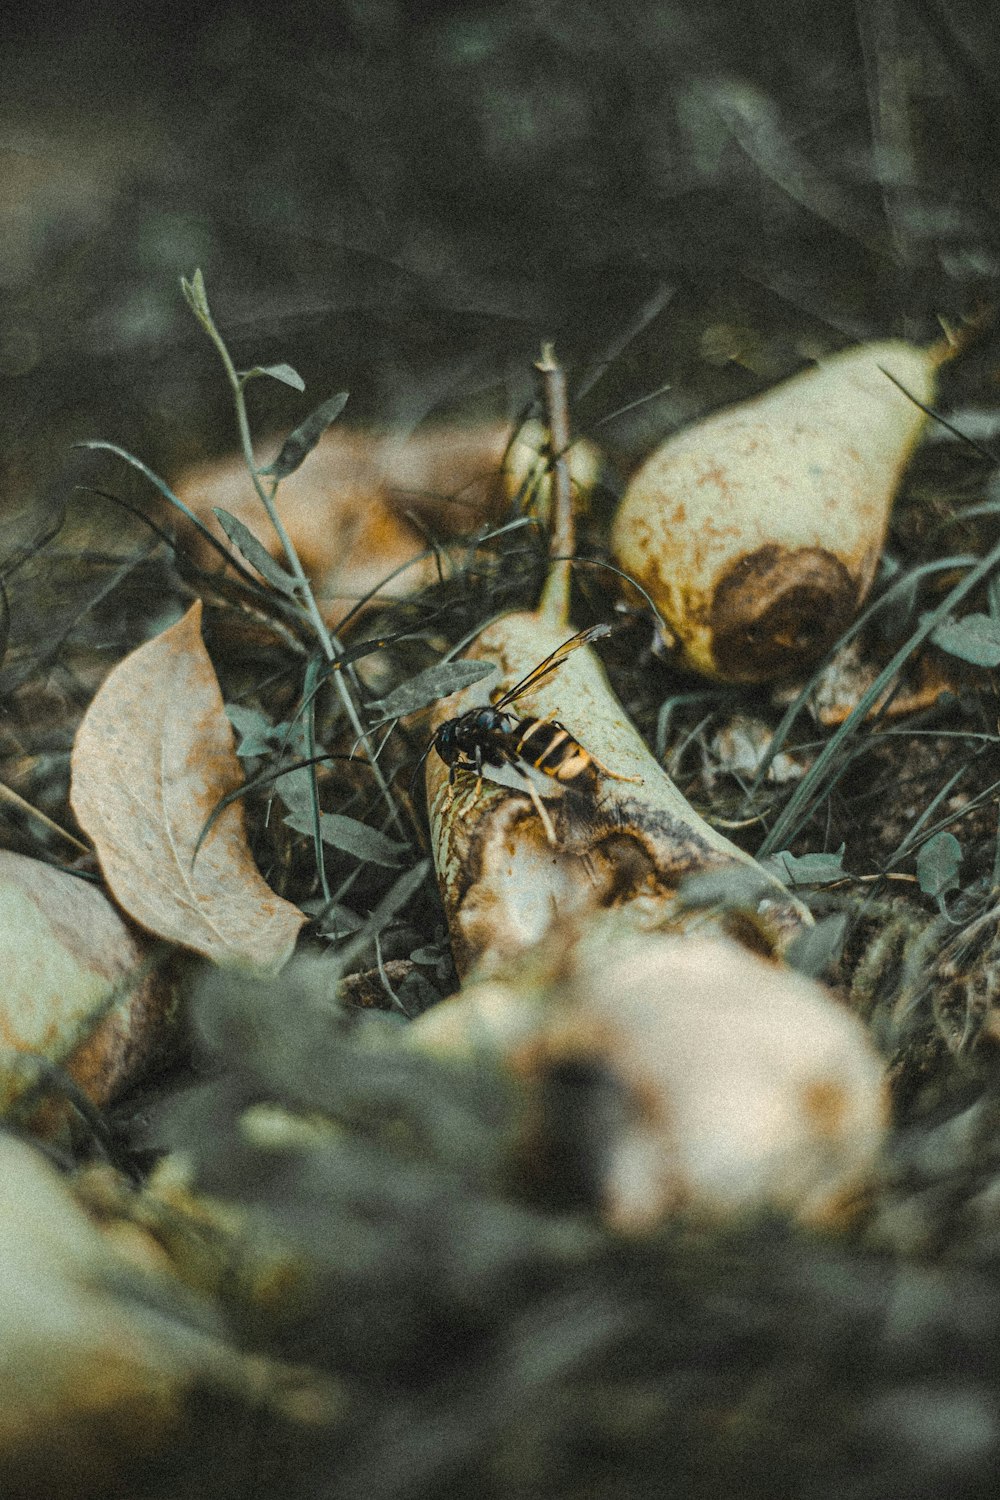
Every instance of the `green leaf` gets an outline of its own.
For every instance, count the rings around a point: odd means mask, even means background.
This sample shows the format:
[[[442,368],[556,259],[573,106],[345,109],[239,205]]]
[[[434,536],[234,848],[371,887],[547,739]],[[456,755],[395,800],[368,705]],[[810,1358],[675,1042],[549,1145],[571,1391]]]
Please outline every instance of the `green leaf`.
[[[818,978],[840,954],[847,928],[848,918],[846,913],[837,913],[818,921],[814,926],[802,929],[790,943],[785,953],[785,960],[791,968],[811,978]]]
[[[236,753],[240,758],[249,758],[266,754],[272,748],[274,741],[274,726],[260,710],[235,703],[226,703],[225,707],[228,718],[241,738]]]
[[[916,862],[916,871],[921,890],[926,894],[936,898],[959,887],[958,871],[962,858],[961,846],[955,835],[943,830],[927,841],[919,851]]]
[[[957,620],[947,620],[937,627],[930,637],[932,643],[949,654],[976,666],[993,667],[1000,665],[1000,621],[983,613],[971,613]]]
[[[255,366],[245,371],[239,372],[240,382],[245,385],[254,378],[263,377],[268,377],[286,385],[300,392],[304,392],[306,388],[304,380],[293,367],[286,363],[279,363],[274,365],[262,366]]]
[[[431,867],[431,860],[424,858],[412,869],[399,876],[387,894],[377,906],[352,942],[345,948],[339,956],[344,969],[349,969],[350,965],[388,924],[396,913],[409,901],[423,883]]]
[[[395,688],[383,698],[370,701],[366,707],[377,716],[376,722],[403,716],[426,706],[496,672],[496,664],[477,661],[454,661],[436,663]]]
[[[213,507],[213,511],[230,541],[247,561],[277,590],[291,597],[295,596],[299,587],[298,581],[273,559],[259,540],[244,523],[227,511],[219,507]]]
[[[292,723],[285,721],[273,725],[259,709],[236,703],[226,703],[226,713],[241,739],[236,754],[242,758],[251,758],[266,754],[276,749],[283,752],[290,749],[297,756],[305,755],[305,731],[300,722]]]
[[[847,873],[843,868],[844,847],[835,853],[813,853],[798,857],[785,850],[777,853],[762,862],[767,870],[788,886],[820,885],[843,879]]]
[[[757,864],[744,864],[734,860],[730,863],[687,877],[682,882],[678,893],[682,905],[693,908],[720,906],[735,908],[753,908],[765,893],[773,892],[773,887],[766,871]]]
[[[359,820],[339,814],[319,813],[320,834],[323,842],[362,861],[390,867],[398,866],[408,851],[408,845],[393,839]],[[285,816],[284,822],[298,832],[309,835],[313,834],[314,824],[311,810],[295,809]]]
[[[348,392],[341,392],[321,404],[295,429],[285,441],[276,459],[269,465],[258,472],[262,475],[270,476],[278,480],[285,478],[296,470],[316,445],[326,430],[343,410],[348,400]]]

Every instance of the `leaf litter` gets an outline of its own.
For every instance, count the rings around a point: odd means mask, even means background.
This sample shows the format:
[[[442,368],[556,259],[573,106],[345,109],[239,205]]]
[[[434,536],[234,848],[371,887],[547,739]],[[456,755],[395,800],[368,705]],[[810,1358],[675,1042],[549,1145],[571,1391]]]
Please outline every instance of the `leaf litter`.
[[[125,911],[149,931],[219,962],[242,962],[276,970],[288,959],[305,916],[266,884],[253,859],[239,801],[224,809],[201,848],[197,845],[203,827],[219,800],[241,785],[242,775],[215,670],[201,640],[201,602],[197,601],[178,622],[127,657],[112,670],[92,702],[80,726],[73,749],[71,806],[94,845],[110,890]]]
[[[539,1301],[525,1315],[548,1320],[541,1338],[510,1324],[496,1277],[503,1243],[579,1299],[586,1313],[577,1329],[570,1307],[556,1334],[569,1348],[575,1337],[595,1328],[594,1307],[621,1295],[620,1274],[608,1277],[600,1239],[580,1214],[572,1185],[563,1185],[575,1214],[564,1220],[549,1202],[544,1213],[527,1214],[510,1191],[502,1138],[518,1111],[490,1094],[497,1082],[484,1058],[467,1075],[401,1059],[388,1015],[367,1033],[336,1004],[333,990],[342,965],[373,964],[359,1004],[410,1014],[400,997],[411,965],[442,941],[426,929],[426,866],[391,871],[391,863],[406,865],[405,845],[371,824],[373,801],[362,769],[350,765],[330,706],[317,694],[320,777],[342,795],[345,812],[324,813],[316,800],[317,783],[298,785],[289,819],[306,835],[317,824],[354,866],[330,862],[341,882],[322,909],[343,915],[338,943],[318,970],[306,1011],[297,1002],[296,965],[260,990],[220,972],[227,999],[206,989],[195,1006],[202,1046],[219,1076],[190,1089],[183,1109],[162,1115],[147,1136],[171,1163],[180,1152],[195,1162],[199,1191],[185,1209],[179,1193],[158,1233],[178,1236],[184,1213],[209,1214],[206,1190],[216,1188],[252,1206],[261,1224],[278,1225],[305,1255],[321,1287],[313,1330],[299,1333],[303,1358],[347,1372],[366,1360],[382,1374],[407,1355],[394,1344],[387,1354],[369,1344],[379,1310],[366,1299],[376,1285],[380,1299],[395,1288],[389,1246],[402,1245],[416,1310],[430,1277],[437,1307],[448,1308],[484,1395],[491,1390],[490,1357],[476,1341],[483,1333],[522,1362],[551,1348],[554,1303]],[[276,969],[290,952],[304,919],[302,910],[272,892],[291,869],[296,895],[310,883],[290,821],[274,819],[267,840],[255,830],[254,846],[267,854],[265,882],[253,858],[240,800],[226,805],[205,837],[205,822],[222,801],[239,792],[243,780],[213,667],[201,642],[199,604],[182,619],[128,657],[107,677],[81,727],[74,756],[73,806],[99,857],[109,886],[121,906],[150,930],[226,966],[234,960]],[[912,814],[913,840],[906,848],[917,872],[903,918],[888,912],[884,885],[863,886],[881,878],[850,825],[856,791],[849,773],[878,739],[881,723],[860,712],[838,744],[850,750],[844,775],[825,784],[814,777],[811,802],[801,800],[780,839],[772,833],[775,872],[805,896],[819,920],[796,938],[787,954],[789,965],[840,983],[886,1045],[901,1111],[933,1093],[911,1062],[921,1047],[929,1076],[947,1076],[934,1044],[935,1026],[957,1067],[973,1058],[978,1034],[987,1037],[990,1000],[964,972],[994,960],[980,826],[961,821],[948,784],[933,818],[951,819],[961,838],[933,824],[917,829],[928,799]],[[802,1246],[793,1240],[791,1259],[763,1226],[754,1226],[716,1263],[721,1247],[711,1236],[670,1248],[668,1280],[728,1297],[734,1268],[742,1289],[757,1288],[778,1308],[780,1276],[801,1267]],[[281,756],[302,710],[296,684],[267,691],[264,664],[219,661],[246,758]],[[374,712],[414,701],[414,684],[439,669],[426,666],[426,646],[402,642],[373,656],[359,700]],[[863,1242],[854,1248],[825,1250],[827,1268],[874,1286],[878,1274]],[[774,1328],[782,1352],[771,1358],[755,1347],[753,1373],[780,1384],[794,1330]],[[861,1304],[846,1311],[887,1379],[893,1357],[867,1326]],[[880,1199],[884,1242],[899,1246],[908,1232],[885,1217],[911,1190],[890,1185]],[[789,796],[779,779],[755,791],[752,811],[762,820],[779,813]],[[239,890],[238,911],[220,943],[207,936],[222,920],[213,903],[228,882]],[[186,884],[216,842],[223,873],[212,890]],[[286,1328],[301,1315],[300,1290],[286,1300],[272,1290],[269,1315]],[[455,1226],[491,1246],[486,1275],[475,1279],[473,1245],[454,1241]],[[405,727],[386,745],[389,780],[413,749]],[[701,891],[700,899],[738,909],[760,894],[754,890]],[[431,647],[438,653],[462,634],[462,608],[457,606]],[[753,765],[722,756],[719,776],[765,773],[754,745]],[[243,1291],[230,1306],[255,1326],[258,1292]],[[616,1322],[611,1343],[644,1371],[642,1357]],[[974,714],[975,691],[961,708],[955,694],[939,722],[962,725],[957,713]],[[416,1453],[418,1432],[395,1427],[391,1450]],[[347,1456],[344,1471],[348,1487],[379,1477]],[[781,707],[757,696],[751,706],[766,731]],[[334,1308],[349,1308],[366,1335],[354,1344]],[[272,900],[284,919],[251,955],[251,939],[273,918]],[[804,1295],[808,1307],[824,1306],[819,1269]],[[174,1275],[195,1276],[193,1262],[175,1248]],[[143,1212],[164,1214],[149,1187],[142,1194]],[[736,1393],[740,1412],[751,1411],[753,1383]],[[709,815],[726,800],[703,781]],[[557,1374],[541,1388],[547,1397],[566,1394]],[[651,682],[668,681],[648,656],[643,667]],[[815,766],[815,744],[789,748]],[[690,1314],[710,1321],[710,1308],[696,1297]],[[649,1293],[642,1318],[630,1309],[631,1326],[648,1326]],[[617,1253],[640,1271],[644,1260],[617,1246]],[[654,1258],[650,1289],[661,1284],[662,1263]],[[814,1359],[817,1341],[812,1328],[802,1351]],[[742,842],[759,843],[761,827],[751,824]],[[406,912],[414,901],[421,911],[407,932]],[[192,818],[180,818],[176,802],[187,797]],[[988,1069],[986,1039],[973,1066]],[[979,924],[977,944],[955,946]],[[378,839],[386,858],[380,872],[373,853]],[[330,1249],[330,1223],[345,1231]],[[887,685],[883,679],[871,694],[874,707]],[[922,788],[894,788],[921,801]],[[271,644],[271,664],[279,670],[281,652]],[[410,1308],[409,1290],[399,1289],[400,1306]],[[872,938],[867,951],[861,938],[867,920]],[[701,1455],[710,1462],[715,1449],[703,1441]],[[936,918],[919,905],[941,904]],[[319,910],[314,891],[302,905]],[[426,1440],[429,1411],[418,1426]],[[177,880],[172,898],[160,887]],[[449,1225],[442,1244],[435,1225]],[[219,1241],[232,1251],[232,1232]],[[891,932],[880,957],[874,949]],[[403,941],[403,959],[390,944]],[[309,1442],[295,1429],[304,1453]]]

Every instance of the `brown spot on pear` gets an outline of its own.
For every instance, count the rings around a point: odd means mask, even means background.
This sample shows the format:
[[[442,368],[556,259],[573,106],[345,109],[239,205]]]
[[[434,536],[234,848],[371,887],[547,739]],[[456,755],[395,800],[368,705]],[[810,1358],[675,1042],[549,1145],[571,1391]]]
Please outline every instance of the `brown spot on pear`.
[[[871,585],[885,537],[891,506],[904,470],[927,419],[922,407],[934,403],[938,368],[957,351],[958,343],[947,340],[922,348],[897,339],[846,349],[749,401],[714,414],[666,440],[633,476],[612,527],[612,549],[619,565],[648,591],[676,638],[688,666],[714,679],[753,682],[788,677],[823,656],[853,617]]]

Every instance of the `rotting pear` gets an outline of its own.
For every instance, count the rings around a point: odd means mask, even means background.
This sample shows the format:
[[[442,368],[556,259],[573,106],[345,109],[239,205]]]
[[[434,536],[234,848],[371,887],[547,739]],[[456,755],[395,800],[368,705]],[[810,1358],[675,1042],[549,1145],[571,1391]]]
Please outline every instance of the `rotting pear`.
[[[585,1183],[603,1217],[619,1232],[643,1233],[676,1215],[713,1222],[777,1211],[818,1229],[844,1229],[864,1205],[874,1179],[889,1114],[884,1066],[862,1022],[820,984],[716,936],[637,933],[618,914],[606,913],[581,927],[567,924],[495,977],[472,981],[455,996],[425,1013],[411,1028],[409,1043],[442,1057],[492,1057],[517,1080],[528,1108],[512,1164],[542,1198],[562,1193],[568,1180]]]
[[[642,465],[628,485],[614,521],[611,544],[617,563],[648,592],[674,637],[686,666],[717,680],[758,682],[788,677],[823,656],[850,622],[872,583],[885,538],[892,502],[935,397],[938,370],[964,343],[968,331],[922,348],[897,339],[848,348],[751,400],[723,410],[668,438]]]
[[[486,744],[479,776],[466,760],[449,766],[438,752],[426,756],[426,786],[435,866],[459,975],[495,973],[566,920],[581,922],[608,909],[623,909],[634,926],[643,928],[717,926],[759,951],[780,954],[812,916],[752,859],[697,814],[647,748],[612,689],[601,662],[589,644],[579,644],[554,671],[509,706],[513,720],[528,715],[556,731],[550,750],[583,751],[584,770],[565,783],[556,775],[550,753],[534,758],[550,766],[546,775],[518,752],[514,731]],[[538,610],[504,614],[485,628],[472,644],[467,656],[497,662],[500,674],[488,685],[482,680],[436,704],[430,725],[436,739],[443,725],[509,691],[575,634],[569,623],[570,557],[573,552],[573,485],[566,458],[569,426],[561,378],[551,346],[545,346],[539,369],[547,384],[550,429],[557,434],[552,468],[551,565]],[[753,887],[746,900],[708,912],[689,909],[677,898],[680,885],[689,875],[709,873]]]

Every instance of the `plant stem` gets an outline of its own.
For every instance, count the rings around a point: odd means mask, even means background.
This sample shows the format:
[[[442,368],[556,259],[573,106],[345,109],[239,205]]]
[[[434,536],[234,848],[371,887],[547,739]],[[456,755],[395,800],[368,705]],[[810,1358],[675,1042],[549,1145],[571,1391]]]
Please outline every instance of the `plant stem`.
[[[340,641],[327,627],[296,550],[276,508],[274,498],[279,482],[276,478],[268,488],[262,483],[253,449],[243,383],[221,335],[208,311],[206,302],[203,314],[198,315],[221,359],[233,393],[243,454],[255,489],[275,530],[298,588],[306,613],[328,662],[334,661],[343,651]],[[403,830],[403,822],[381,769],[371,753],[367,730],[362,723],[343,673],[333,672],[335,685],[355,735],[365,745],[376,782],[397,828]]]
[[[565,373],[557,361],[552,343],[544,343],[536,368],[540,373],[548,436],[549,455],[548,470],[551,475],[552,493],[549,509],[550,527],[549,555],[552,560],[539,605],[539,612],[555,624],[565,624],[568,618],[571,574],[570,558],[575,542],[571,483],[566,454],[570,445],[570,431]]]

